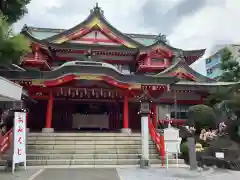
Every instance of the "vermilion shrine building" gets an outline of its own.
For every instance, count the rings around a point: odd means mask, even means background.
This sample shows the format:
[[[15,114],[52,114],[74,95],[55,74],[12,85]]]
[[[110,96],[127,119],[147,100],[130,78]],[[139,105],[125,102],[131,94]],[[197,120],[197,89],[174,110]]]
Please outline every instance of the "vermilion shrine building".
[[[25,26],[22,30],[22,34],[31,41],[31,52],[23,57],[20,65],[22,68],[7,70],[1,70],[0,75],[22,85],[29,93],[31,97],[37,100],[37,103],[29,109],[28,118],[28,127],[32,130],[40,130],[43,128],[59,130],[84,129],[93,129],[97,128],[107,129],[113,131],[123,129],[130,129],[134,131],[139,131],[141,126],[139,111],[140,101],[147,101],[151,102],[152,118],[153,123],[156,127],[158,120],[163,120],[168,112],[172,118],[177,120],[186,119],[189,106],[203,103],[204,98],[215,89],[216,86],[227,86],[230,84],[224,83],[218,83],[196,72],[189,66],[205,53],[205,49],[187,51],[173,47],[166,42],[163,36],[148,35],[142,34],[129,34],[123,33],[111,25],[106,19],[103,10],[97,6],[91,10],[89,16],[82,22],[69,30],[57,29],[37,28]]]

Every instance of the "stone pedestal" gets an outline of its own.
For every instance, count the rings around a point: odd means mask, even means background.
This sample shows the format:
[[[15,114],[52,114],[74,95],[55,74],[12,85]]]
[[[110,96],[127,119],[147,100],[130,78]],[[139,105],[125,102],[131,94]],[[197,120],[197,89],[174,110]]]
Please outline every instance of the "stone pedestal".
[[[131,134],[132,132],[130,128],[122,128],[121,131],[122,133],[127,134]]]
[[[54,128],[43,128],[42,131],[42,133],[53,133],[54,132]]]
[[[197,170],[198,166],[197,165],[196,150],[195,141],[194,137],[188,137],[187,139],[188,143],[188,147],[189,151],[188,150],[189,156],[189,161],[190,169],[193,170]]]
[[[141,147],[142,153],[140,154],[142,154],[140,162],[140,167],[143,168],[148,168],[149,166],[149,135],[148,118],[148,114],[142,114],[141,121],[141,139],[142,149]]]
[[[149,168],[150,165],[149,160],[141,159],[140,160],[140,168],[145,169]]]

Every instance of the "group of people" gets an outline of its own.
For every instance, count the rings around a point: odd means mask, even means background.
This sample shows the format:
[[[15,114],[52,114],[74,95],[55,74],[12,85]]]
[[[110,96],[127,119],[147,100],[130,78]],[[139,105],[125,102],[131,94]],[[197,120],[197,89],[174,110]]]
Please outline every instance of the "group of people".
[[[204,141],[208,140],[212,140],[219,135],[223,134],[227,126],[225,126],[227,125],[223,122],[219,124],[218,129],[213,130],[209,129],[202,129],[200,135],[200,137],[199,138]]]
[[[199,139],[204,140],[202,141],[213,140],[217,135],[218,130],[204,129],[202,129],[200,135]]]

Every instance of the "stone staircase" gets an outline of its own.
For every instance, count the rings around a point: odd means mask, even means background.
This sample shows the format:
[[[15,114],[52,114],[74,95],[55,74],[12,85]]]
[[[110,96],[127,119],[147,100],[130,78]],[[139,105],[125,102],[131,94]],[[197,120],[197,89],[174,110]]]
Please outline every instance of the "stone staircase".
[[[139,166],[139,163],[141,151],[141,133],[135,133],[128,135],[120,133],[53,133],[49,134],[37,133],[29,133],[28,137],[27,152],[27,165],[30,166],[83,166],[91,167],[104,166],[115,166],[124,165]],[[159,154],[156,150],[155,146],[151,140],[149,140],[149,144],[150,162],[151,165],[160,165],[161,161],[159,157]],[[177,162],[173,157],[169,157],[169,164],[173,164]],[[180,159],[179,163],[184,163]]]

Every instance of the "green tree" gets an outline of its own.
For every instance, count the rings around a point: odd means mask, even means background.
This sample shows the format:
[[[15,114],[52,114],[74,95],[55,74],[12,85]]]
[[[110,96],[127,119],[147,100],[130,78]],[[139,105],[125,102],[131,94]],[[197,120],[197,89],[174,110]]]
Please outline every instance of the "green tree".
[[[190,123],[195,125],[195,126],[198,133],[201,129],[202,128],[210,127],[214,127],[215,125],[216,116],[212,108],[208,106],[203,104],[198,104],[200,105],[195,105],[190,107],[189,110],[189,121]]]
[[[29,42],[25,39],[23,35],[19,34],[20,35],[15,35],[12,30],[11,26],[8,24],[4,18],[0,18],[0,63],[2,66],[5,65],[14,63],[18,63],[20,59],[20,57],[26,53],[30,50],[29,46]]]
[[[215,92],[210,94],[206,99],[204,104],[209,105],[207,106],[213,107],[217,104],[222,102],[222,101],[231,99],[233,95],[233,93],[230,88],[217,87],[216,91]]]
[[[7,22],[11,24],[14,23],[23,17],[24,14],[28,12],[27,11],[26,5],[30,3],[31,0],[1,0],[0,5],[0,12],[1,12],[3,16],[7,18]]]
[[[238,61],[233,57],[231,52],[228,48],[224,48],[221,52],[221,58],[220,67],[223,72],[220,77],[219,79],[220,81],[229,82],[236,82],[240,81],[240,66]]]

